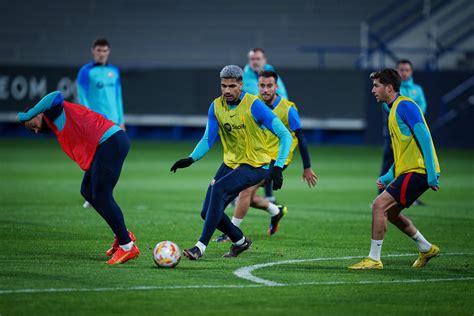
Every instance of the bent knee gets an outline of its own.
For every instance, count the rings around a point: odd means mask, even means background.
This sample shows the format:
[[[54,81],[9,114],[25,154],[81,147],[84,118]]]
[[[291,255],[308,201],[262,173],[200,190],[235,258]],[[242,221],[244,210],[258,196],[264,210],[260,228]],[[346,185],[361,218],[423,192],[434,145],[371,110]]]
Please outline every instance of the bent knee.
[[[253,191],[252,188],[248,188],[244,190],[239,193],[239,197],[242,198],[247,198],[252,196],[253,195]]]
[[[386,207],[385,203],[378,198],[377,198],[373,201],[372,206],[372,210],[374,213],[383,212],[385,211]]]

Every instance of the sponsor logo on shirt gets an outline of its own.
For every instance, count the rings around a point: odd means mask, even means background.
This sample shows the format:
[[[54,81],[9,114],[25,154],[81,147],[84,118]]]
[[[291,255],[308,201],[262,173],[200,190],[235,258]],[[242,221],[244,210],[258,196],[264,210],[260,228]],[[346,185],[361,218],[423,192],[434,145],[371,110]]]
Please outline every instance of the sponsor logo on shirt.
[[[237,129],[245,129],[246,127],[244,123],[243,125],[243,123],[239,125],[235,124],[226,123],[225,122],[224,127],[228,132],[231,132],[234,128],[234,130]]]
[[[115,86],[114,82],[105,83],[101,81],[97,81],[96,83],[96,87],[99,89],[101,89],[105,87],[106,86],[113,87]]]

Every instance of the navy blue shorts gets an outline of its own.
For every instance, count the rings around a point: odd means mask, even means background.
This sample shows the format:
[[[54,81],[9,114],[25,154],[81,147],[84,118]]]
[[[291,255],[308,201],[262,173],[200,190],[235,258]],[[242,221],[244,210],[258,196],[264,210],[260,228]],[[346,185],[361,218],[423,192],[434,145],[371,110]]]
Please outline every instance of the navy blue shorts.
[[[427,182],[427,175],[413,172],[409,172],[399,176],[393,181],[389,185],[386,190],[402,207],[407,208],[420,197],[423,193],[429,189],[429,186]]]

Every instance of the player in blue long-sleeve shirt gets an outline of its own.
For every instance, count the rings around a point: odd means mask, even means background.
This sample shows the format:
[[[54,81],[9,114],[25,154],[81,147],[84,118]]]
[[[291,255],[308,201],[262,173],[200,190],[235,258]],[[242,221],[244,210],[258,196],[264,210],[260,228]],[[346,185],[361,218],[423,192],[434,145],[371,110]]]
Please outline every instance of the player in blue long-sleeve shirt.
[[[110,44],[107,40],[102,38],[94,41],[92,48],[92,53],[94,61],[83,66],[78,73],[77,82],[77,88],[79,103],[100,114],[119,125],[123,129],[125,130],[121,82],[119,69],[108,62],[110,51]],[[82,207],[91,207],[90,203],[86,200]]]
[[[246,238],[240,229],[233,224],[224,212],[225,207],[242,191],[268,178],[273,180],[274,189],[280,189],[283,183],[282,171],[291,148],[292,140],[291,135],[283,124],[268,107],[255,96],[248,93],[242,92],[242,69],[234,65],[230,65],[223,68],[220,74],[222,95],[214,100],[211,104],[208,113],[208,121],[204,135],[188,158],[177,161],[170,169],[175,172],[179,168],[185,168],[203,157],[213,145],[218,133],[224,149],[224,161],[208,188],[201,215],[205,222],[201,236],[194,247],[184,250],[184,255],[193,261],[201,258],[216,228],[230,237],[233,243],[228,253],[223,257],[235,257],[251,247],[252,241]],[[280,139],[279,151],[274,166],[270,169],[271,158],[267,148],[265,127]]]
[[[388,220],[400,230],[414,240],[420,253],[417,260],[413,263],[413,267],[418,268],[424,267],[428,261],[440,254],[439,247],[427,241],[410,219],[401,213],[404,209],[409,207],[426,191],[430,188],[436,192],[439,188],[438,176],[439,178],[440,168],[435,149],[429,130],[420,108],[412,99],[400,95],[400,75],[393,69],[386,69],[371,74],[370,78],[373,82],[372,92],[378,102],[385,102],[389,105],[390,111],[388,119],[388,126],[393,147],[394,163],[387,173],[376,180],[377,187],[384,190],[374,201],[372,205],[372,238],[369,256],[361,261],[349,267],[351,269],[383,269],[383,264],[381,260],[381,251]]]
[[[244,72],[243,79],[244,84],[243,91],[256,95],[259,95],[259,90],[258,83],[259,73],[263,71],[276,71],[272,65],[268,64],[264,50],[261,48],[254,48],[248,52],[248,64],[245,65],[243,71]],[[277,94],[284,98],[288,100],[288,94],[285,86],[280,76],[279,75],[277,82],[278,87]]]
[[[94,61],[83,66],[78,73],[77,83],[79,103],[104,116],[124,128],[124,115],[120,72],[118,68],[108,62],[110,51],[110,43],[105,39],[98,39],[93,43],[92,52]]]
[[[288,158],[285,164],[285,168],[292,162],[293,152],[298,145],[302,159],[303,165],[303,179],[311,187],[316,185],[317,177],[311,167],[310,157],[303,131],[299,115],[295,104],[288,100],[283,98],[277,94],[278,86],[278,75],[272,71],[264,71],[259,74],[259,97],[283,123],[292,135],[293,140],[291,150]],[[278,229],[280,221],[287,212],[287,207],[283,205],[278,205],[268,200],[268,196],[271,196],[272,189],[270,180],[265,183],[260,183],[241,192],[237,200],[232,223],[239,227],[247,213],[250,206],[267,211],[271,216],[270,224],[268,228],[268,233],[270,236],[276,233]],[[272,160],[277,158],[279,142],[279,139],[269,133],[267,143]],[[265,191],[271,194],[266,194],[267,198],[260,197],[256,193],[258,189],[261,185],[265,185]],[[214,241],[221,242],[225,242],[229,241],[228,236],[222,235]]]

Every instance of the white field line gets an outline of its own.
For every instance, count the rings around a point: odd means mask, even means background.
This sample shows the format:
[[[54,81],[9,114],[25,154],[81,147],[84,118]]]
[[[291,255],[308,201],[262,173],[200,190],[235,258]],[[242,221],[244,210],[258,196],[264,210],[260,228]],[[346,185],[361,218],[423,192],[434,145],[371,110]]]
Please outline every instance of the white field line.
[[[239,284],[231,285],[188,285],[166,286],[141,286],[119,287],[88,288],[55,288],[33,289],[20,289],[0,290],[0,295],[7,294],[34,293],[49,293],[72,292],[98,292],[121,291],[129,291],[152,290],[162,290],[185,289],[205,289],[238,288],[261,287],[265,285],[251,284],[237,285]]]
[[[264,285],[269,286],[287,286],[291,284],[280,283],[265,279],[254,276],[252,272],[256,270],[273,266],[278,265],[290,264],[297,263],[307,262],[322,261],[326,261],[347,260],[364,258],[364,256],[347,256],[345,257],[321,258],[304,259],[280,261],[258,264],[240,268],[234,271],[234,275],[238,277],[255,283]],[[383,257],[400,257],[415,256],[418,254],[394,254],[390,255],[386,255]],[[472,254],[466,253],[444,253],[443,256],[471,255]],[[303,284],[334,284],[333,283],[329,282],[310,282]],[[407,283],[411,280],[398,280],[398,283]],[[340,281],[343,283],[339,283],[339,281],[333,281],[337,284],[347,284],[347,281]],[[433,282],[439,279],[429,279]],[[384,281],[373,281],[375,282],[384,283]],[[351,283],[359,283],[364,281],[358,282],[348,282]]]
[[[0,289],[0,295],[13,294],[57,293],[78,292],[109,292],[132,291],[157,290],[203,289],[215,289],[252,288],[272,286],[288,287],[289,286],[320,285],[344,285],[353,284],[353,285],[399,283],[447,282],[458,281],[473,281],[474,277],[447,278],[425,279],[409,279],[405,280],[375,281],[370,280],[362,281],[326,281],[304,282],[288,284],[274,282],[256,277],[251,274],[252,271],[259,269],[276,265],[316,261],[344,260],[357,259],[363,258],[363,256],[350,256],[346,257],[320,258],[280,261],[254,265],[238,269],[233,273],[239,277],[254,282],[254,284],[247,284],[199,285],[153,286],[108,287],[96,288],[61,288],[27,289]],[[413,256],[417,254],[395,254],[383,256],[386,257],[396,257]],[[473,255],[469,253],[446,253],[445,256],[466,255]]]

